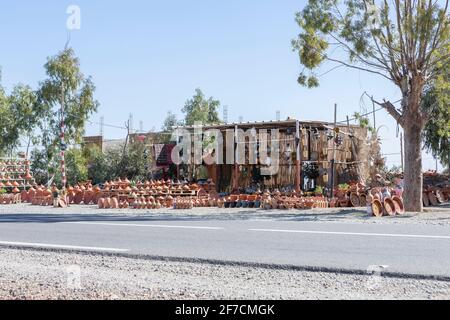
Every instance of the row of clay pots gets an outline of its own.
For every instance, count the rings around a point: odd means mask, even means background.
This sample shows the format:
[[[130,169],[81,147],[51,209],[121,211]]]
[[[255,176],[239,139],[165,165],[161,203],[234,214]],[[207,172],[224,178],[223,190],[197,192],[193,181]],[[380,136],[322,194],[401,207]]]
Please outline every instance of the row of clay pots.
[[[1,160],[0,163],[0,167],[7,166],[13,166],[28,165],[30,164],[30,160],[26,159],[11,159],[7,160]]]
[[[373,198],[369,196],[368,197],[367,205],[369,213],[373,216],[380,217],[384,215],[394,216],[395,215],[400,215],[405,212],[404,208],[403,199],[399,197],[395,196],[391,197],[387,197],[381,200],[377,198]]]
[[[16,188],[25,186],[24,185],[24,183],[20,182],[18,182],[14,180],[14,181],[10,182],[12,181],[1,182],[0,180],[0,188],[6,187],[6,188],[10,187],[10,188],[12,187]]]
[[[20,203],[20,195],[16,194],[0,194],[0,204],[11,204]]]
[[[279,197],[272,197],[263,195],[261,205],[262,209],[300,209],[323,208],[328,207],[328,201],[323,196],[311,197],[298,197],[294,196],[290,197],[285,196]]]
[[[175,199],[174,208],[175,209],[192,209],[194,206],[194,201],[192,198],[188,197],[178,197]]]
[[[149,196],[151,197],[138,197],[121,201],[119,201],[117,197],[105,197],[107,198],[100,197],[98,200],[98,207],[102,209],[104,208],[106,209],[110,208],[113,209],[126,208],[130,207],[136,209],[158,209],[164,207],[173,207],[173,197],[169,196],[165,198],[161,197],[156,198]]]
[[[34,205],[49,206],[53,205],[53,200],[52,196],[43,196],[41,197],[35,197],[31,200],[31,204]]]
[[[422,196],[423,206],[427,207],[428,206],[436,206],[446,201],[446,198],[444,193],[441,189],[435,188],[431,189],[429,189],[424,191]]]

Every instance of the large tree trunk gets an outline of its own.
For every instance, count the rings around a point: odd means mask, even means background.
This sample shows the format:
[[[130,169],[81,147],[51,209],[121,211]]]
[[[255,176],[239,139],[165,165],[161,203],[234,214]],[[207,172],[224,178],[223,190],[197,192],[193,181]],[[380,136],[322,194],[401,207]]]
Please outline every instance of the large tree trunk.
[[[421,141],[422,123],[421,119],[414,119],[411,117],[407,118],[403,126],[404,132],[405,158],[404,183],[405,187],[404,194],[404,202],[405,210],[409,212],[421,212],[423,208],[422,197],[422,185],[423,181],[422,174],[422,154]]]

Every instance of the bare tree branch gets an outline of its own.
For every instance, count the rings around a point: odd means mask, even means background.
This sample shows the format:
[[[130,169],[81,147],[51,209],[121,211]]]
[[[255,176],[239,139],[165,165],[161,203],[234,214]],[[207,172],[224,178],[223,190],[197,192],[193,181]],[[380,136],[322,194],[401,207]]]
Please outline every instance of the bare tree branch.
[[[404,123],[403,114],[400,113],[390,101],[383,100],[383,102],[376,101],[372,96],[370,96],[365,92],[364,94],[371,99],[371,101],[380,106],[384,108],[402,127]]]

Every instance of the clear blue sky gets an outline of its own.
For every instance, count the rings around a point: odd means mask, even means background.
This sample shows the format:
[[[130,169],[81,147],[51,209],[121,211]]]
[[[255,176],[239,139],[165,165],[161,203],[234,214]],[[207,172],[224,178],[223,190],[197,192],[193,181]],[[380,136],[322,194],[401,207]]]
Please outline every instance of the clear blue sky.
[[[97,122],[102,115],[106,124],[123,125],[131,111],[134,116],[134,127],[138,129],[141,119],[146,130],[159,129],[168,110],[181,116],[180,109],[198,86],[208,96],[213,96],[229,107],[229,121],[237,121],[240,115],[246,121],[275,119],[276,110],[280,110],[282,119],[288,116],[309,120],[333,120],[333,104],[338,103],[338,119],[342,120],[361,108],[360,98],[364,90],[378,98],[398,100],[398,90],[384,80],[362,72],[340,68],[322,77],[320,88],[308,89],[300,87],[296,81],[300,68],[297,55],[291,50],[290,40],[299,32],[293,15],[304,6],[305,1],[293,0],[226,0],[157,1],[131,0],[127,1],[83,0],[76,1],[46,0],[33,1],[17,0],[0,2],[0,24],[2,84],[8,92],[19,81],[35,87],[45,76],[43,66],[48,56],[53,55],[63,48],[67,39],[67,7],[73,3],[81,8],[81,29],[72,31],[70,44],[80,58],[82,70],[86,75],[91,75],[97,87],[96,97],[101,105],[97,114],[90,119]],[[377,126],[384,125],[381,129],[384,153],[399,153],[399,146],[395,123],[383,110],[377,113]],[[122,130],[105,127],[105,138],[121,138],[126,133]],[[425,154],[424,165],[425,169],[436,167],[433,158]],[[99,125],[87,125],[87,134],[99,134]],[[400,155],[389,155],[388,165],[399,164]]]

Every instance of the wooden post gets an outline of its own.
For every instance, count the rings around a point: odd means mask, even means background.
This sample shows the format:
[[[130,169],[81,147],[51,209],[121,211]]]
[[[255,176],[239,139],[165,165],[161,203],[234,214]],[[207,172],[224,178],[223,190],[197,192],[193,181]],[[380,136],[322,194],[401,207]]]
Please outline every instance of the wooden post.
[[[401,131],[400,133],[400,146],[401,162],[401,169],[403,174],[404,170],[404,161],[403,156],[404,158],[403,151],[403,135]]]
[[[330,185],[330,198],[333,198],[334,196],[334,175],[335,167],[336,147],[336,141],[335,143],[336,137],[336,131],[337,111],[337,105],[335,102],[334,109],[334,125],[333,130],[334,128],[333,148],[333,154],[331,162],[331,166]]]
[[[179,159],[178,159],[176,167],[176,172],[177,180],[181,179],[180,178],[180,168],[179,163],[180,163]],[[180,141],[179,140],[179,131],[177,127],[176,132],[176,144],[177,146]]]
[[[298,120],[296,122],[296,137],[295,141],[296,145],[296,171],[295,190],[298,196],[299,195],[301,190],[300,186],[301,174],[301,160],[300,139],[300,124]]]
[[[238,156],[238,151],[237,153],[238,147],[238,127],[239,126],[235,125],[235,139],[234,144],[235,148],[234,161],[234,174],[233,185],[233,189],[236,190],[238,189],[238,162],[237,164]]]

